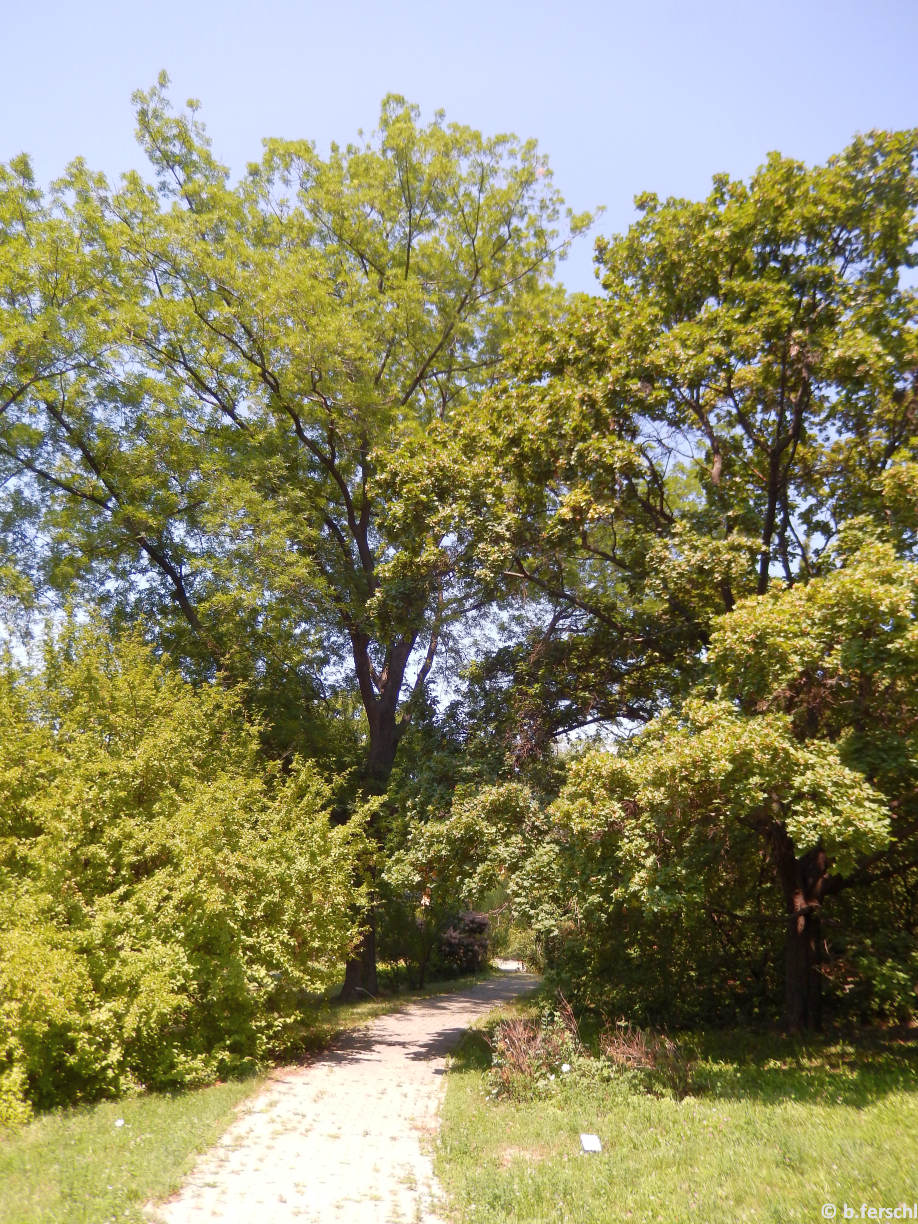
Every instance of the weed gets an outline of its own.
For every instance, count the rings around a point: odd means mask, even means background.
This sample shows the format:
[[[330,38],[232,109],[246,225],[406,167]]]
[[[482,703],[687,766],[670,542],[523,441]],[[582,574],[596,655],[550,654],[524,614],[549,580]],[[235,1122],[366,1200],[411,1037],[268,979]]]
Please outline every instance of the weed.
[[[571,1083],[613,1083],[657,1095],[671,1095],[680,1100],[696,1092],[695,1064],[670,1037],[621,1023],[600,1034],[598,1056],[587,1049],[580,1035],[578,1023],[569,1003],[559,991],[555,1001],[543,1008],[538,1019],[516,1017],[498,1022],[491,1039],[490,1096],[526,1100],[549,1090],[564,1077]]]
[[[582,1056],[583,1051],[576,1020],[569,1004],[559,992],[556,1002],[544,1010],[538,1020],[515,1018],[499,1022],[490,1043],[492,1052],[490,1081],[492,1095],[524,1100],[549,1087],[558,1076],[570,1073],[576,1060]]]
[[[695,1060],[687,1056],[674,1041],[662,1033],[658,1034],[621,1022],[602,1033],[599,1040],[601,1057],[622,1071],[636,1073],[635,1080],[649,1092],[668,1091],[680,1100],[696,1092],[695,1075]]]

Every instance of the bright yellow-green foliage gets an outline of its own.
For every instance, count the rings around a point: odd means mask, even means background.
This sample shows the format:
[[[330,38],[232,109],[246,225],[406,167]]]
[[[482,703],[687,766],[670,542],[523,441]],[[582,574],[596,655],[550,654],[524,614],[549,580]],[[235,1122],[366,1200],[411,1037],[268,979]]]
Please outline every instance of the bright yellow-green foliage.
[[[518,332],[509,351],[512,375],[485,400],[501,486],[491,538],[498,555],[512,547],[513,564],[502,563],[526,592],[542,598],[514,650],[505,641],[478,675],[498,681],[482,699],[489,726],[517,739],[518,752],[536,755],[553,734],[597,721],[643,723],[683,699],[698,677],[714,619],[773,583],[805,582],[829,569],[827,552],[844,521],[865,515],[903,551],[915,555],[918,497],[918,435],[914,375],[918,359],[918,302],[913,279],[918,235],[918,130],[866,133],[821,166],[810,167],[775,154],[745,183],[717,175],[705,200],[637,198],[638,218],[627,233],[598,242],[597,258],[604,294],[572,302],[561,319]]]
[[[918,686],[918,565],[898,558],[890,544],[861,538],[866,524],[854,522],[843,528],[840,545],[844,566],[820,579],[743,602],[717,623],[709,657],[712,673],[722,695],[738,703],[747,713],[780,710],[790,713],[798,738],[824,738],[838,743],[840,752],[893,797],[910,795],[918,756],[918,710],[914,699]]]
[[[739,719],[727,704],[694,702],[685,705],[680,720],[661,717],[642,741],[640,751],[629,757],[593,752],[578,761],[554,810],[561,824],[577,840],[583,853],[613,854],[616,864],[612,878],[602,880],[596,904],[629,900],[652,909],[670,909],[687,885],[691,867],[686,858],[710,858],[710,843],[721,843],[729,824],[750,819],[777,794],[788,803],[796,841],[803,850],[829,837],[834,848],[852,843],[866,851],[883,847],[888,839],[888,817],[881,799],[859,775],[843,766],[826,745],[818,753],[794,743],[784,719],[774,716],[753,721]],[[665,851],[677,843],[680,851],[673,863]],[[580,898],[588,911],[590,896]]]
[[[0,1079],[11,1120],[25,1097],[39,1105],[124,1091],[134,1085],[165,1086],[201,1082],[250,1064],[270,1052],[295,1046],[309,1018],[303,1013],[307,997],[331,983],[350,942],[351,866],[360,822],[342,830],[329,827],[326,788],[311,768],[298,762],[286,775],[261,763],[257,729],[242,719],[238,696],[215,686],[197,692],[135,638],[113,642],[99,628],[70,629],[46,650],[43,670],[32,677],[7,662],[0,687],[0,1025]]]
[[[783,715],[744,720],[727,703],[692,701],[679,717],[661,717],[641,739],[638,750],[629,754],[590,753],[577,762],[555,807],[554,854],[545,847],[528,870],[530,900],[541,898],[533,917],[562,941],[561,958],[591,1000],[652,1019],[684,1020],[717,1014],[718,998],[735,1007],[754,994],[756,1011],[768,984],[750,975],[757,958],[775,959],[781,941],[783,904],[770,885],[767,832],[773,804],[786,808],[788,830],[803,850],[822,841],[850,868],[860,854],[884,849],[889,839],[889,813],[881,795],[857,772],[844,764],[832,744],[797,744]]]
[[[488,137],[436,114],[429,123],[400,96],[384,98],[376,132],[323,154],[308,140],[271,140],[237,183],[215,157],[195,104],[174,113],[163,75],[157,87],[135,95],[138,140],[154,171],[154,182],[133,171],[115,185],[77,160],[48,194],[38,189],[25,156],[0,167],[0,576],[8,554],[10,601],[32,583],[145,615],[174,654],[212,678],[218,669],[256,683],[282,750],[308,740],[309,704],[328,688],[329,657],[350,671],[348,700],[359,694],[367,719],[370,775],[385,783],[404,722],[417,705],[444,630],[481,602],[494,575],[478,552],[494,490],[492,444],[465,431],[475,394],[498,376],[504,344],[519,321],[544,316],[564,295],[549,283],[557,256],[586,219],[567,215],[537,145],[506,135]]]
[[[443,818],[414,822],[405,835],[403,849],[392,856],[386,872],[390,881],[408,893],[427,896],[427,904],[441,907],[461,901],[468,905],[495,887],[509,869],[529,852],[535,835],[543,824],[538,807],[525,787],[514,783],[501,783],[469,795],[459,791],[455,795],[448,815]]]

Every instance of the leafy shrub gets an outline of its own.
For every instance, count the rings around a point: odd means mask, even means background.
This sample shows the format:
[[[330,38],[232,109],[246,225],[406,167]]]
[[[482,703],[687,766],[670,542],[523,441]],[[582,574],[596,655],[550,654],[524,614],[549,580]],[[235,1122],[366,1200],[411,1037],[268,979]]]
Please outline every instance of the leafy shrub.
[[[422,987],[431,975],[439,980],[478,972],[487,965],[490,954],[489,915],[470,911],[443,915],[430,912],[429,907],[417,905],[417,897],[392,895],[391,890],[380,908],[376,947],[383,960],[394,966],[397,980],[399,966],[404,966],[409,982],[416,987]]]
[[[471,911],[457,914],[446,926],[440,935],[436,951],[436,967],[456,975],[478,972],[487,964],[489,956],[489,920],[487,914]]]
[[[257,729],[243,719],[238,696],[219,687],[194,690],[134,637],[114,643],[97,627],[71,627],[47,649],[43,670],[34,677],[8,663],[0,684],[0,1095],[8,1118],[21,1117],[23,1101],[42,1106],[114,1094],[135,1086],[176,1087],[238,1072],[271,1053],[294,1051],[303,1042],[305,1001],[334,980],[351,941],[352,865],[359,826],[330,827],[327,788],[311,767],[297,761],[286,774],[262,764]]]
[[[401,824],[393,831],[380,884],[385,905],[384,929],[380,945],[390,957],[419,965],[421,979],[429,966],[441,974],[470,973],[484,964],[492,947],[490,917],[478,912],[492,901],[494,910],[509,914],[514,901],[506,889],[517,866],[525,862],[544,831],[544,815],[525,787],[517,783],[505,783],[474,791],[457,787],[446,812],[408,802]]]
[[[659,715],[617,751],[587,750],[570,759],[565,786],[547,812],[549,825],[506,881],[516,919],[537,935],[548,974],[583,1008],[646,1026],[693,1027],[776,1021],[788,999],[788,1024],[818,1024],[817,994],[824,994],[827,1014],[857,1020],[907,1020],[915,1014],[918,985],[918,841],[918,567],[897,558],[888,544],[864,542],[863,524],[849,523],[840,533],[839,567],[803,583],[742,602],[717,621],[705,663],[707,679],[687,701]],[[787,966],[804,963],[786,955],[788,913],[801,879],[807,881],[812,954],[803,983]],[[804,984],[810,1005],[799,1002]]]

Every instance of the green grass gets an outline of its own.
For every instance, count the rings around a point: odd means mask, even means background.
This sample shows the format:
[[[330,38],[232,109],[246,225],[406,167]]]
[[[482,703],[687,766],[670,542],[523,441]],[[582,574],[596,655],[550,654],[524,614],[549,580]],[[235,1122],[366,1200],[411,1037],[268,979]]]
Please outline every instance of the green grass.
[[[231,1119],[234,1107],[258,1086],[260,1079],[253,1077],[177,1094],[154,1094],[46,1113],[0,1143],[0,1221],[4,1224],[95,1224],[144,1220],[139,1208],[148,1198],[170,1194],[190,1167],[194,1154],[212,1144]]]
[[[253,1075],[248,1078],[175,1094],[145,1094],[118,1101],[46,1112],[13,1134],[0,1137],[0,1224],[138,1224],[145,1219],[140,1210],[147,1200],[164,1197],[176,1189],[193,1164],[195,1156],[212,1145],[233,1119],[234,1109],[260,1086],[263,1077]],[[313,1049],[325,1047],[338,1033],[365,1024],[380,1015],[396,1011],[416,999],[462,988],[486,975],[432,984],[429,988],[354,1004],[322,1004],[309,1037]]]
[[[824,1203],[834,1203],[842,1220],[842,1203],[893,1207],[918,1200],[918,1042],[885,1038],[801,1043],[771,1035],[710,1034],[694,1039],[699,1094],[680,1100],[646,1095],[619,1082],[605,1083],[559,1077],[534,1101],[489,1100],[486,1074],[491,1054],[481,1032],[470,1033],[452,1060],[436,1166],[460,1224],[654,1222],[662,1224],[734,1224],[739,1221],[816,1224]],[[604,1149],[601,1155],[580,1154],[579,1133],[598,1133]]]

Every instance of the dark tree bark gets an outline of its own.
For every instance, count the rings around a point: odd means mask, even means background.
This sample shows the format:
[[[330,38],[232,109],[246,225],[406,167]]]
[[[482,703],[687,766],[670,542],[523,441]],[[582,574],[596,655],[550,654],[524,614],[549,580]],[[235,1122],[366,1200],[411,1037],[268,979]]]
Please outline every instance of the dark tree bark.
[[[367,922],[354,955],[346,964],[344,985],[338,996],[341,1001],[353,1001],[370,996],[375,998],[378,993],[378,983],[376,959],[376,914],[372,910],[367,916]]]
[[[374,678],[369,658],[367,638],[353,638],[355,663],[368,722],[369,743],[363,778],[363,790],[366,795],[384,794],[394,765],[399,742],[407,725],[405,714],[399,715],[398,702],[406,668],[415,639],[400,639],[387,650],[386,662],[381,675]],[[376,958],[377,913],[372,906],[365,916],[365,925],[359,942],[346,966],[344,983],[338,997],[342,1001],[354,1001],[379,994]]]
[[[403,731],[394,709],[381,708],[377,711],[377,716],[370,728],[369,745],[364,771],[365,777],[365,790],[371,794],[385,792],[393,767],[398,747]]]
[[[816,847],[798,858],[793,842],[782,822],[772,828],[772,853],[785,903],[787,918],[785,942],[785,999],[784,1024],[789,1031],[796,1032],[821,1029],[822,1021],[822,972],[823,948],[821,928],[821,909],[830,879],[828,857],[822,848]]]
[[[788,917],[788,926],[786,938],[785,1003],[784,1023],[789,1031],[820,1030],[822,1022],[822,982],[820,968],[822,943],[820,909],[818,905],[807,905],[805,901]]]

